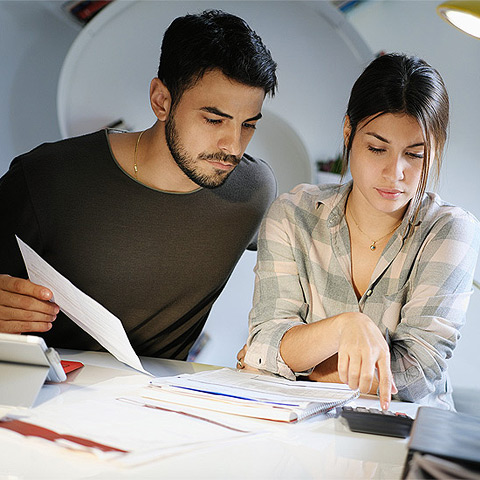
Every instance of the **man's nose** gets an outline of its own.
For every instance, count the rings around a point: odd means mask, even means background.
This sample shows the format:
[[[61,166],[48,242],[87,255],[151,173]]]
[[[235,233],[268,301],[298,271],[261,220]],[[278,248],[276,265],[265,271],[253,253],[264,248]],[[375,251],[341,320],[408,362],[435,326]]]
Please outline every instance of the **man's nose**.
[[[243,152],[242,148],[241,133],[241,129],[236,127],[232,125],[222,131],[222,135],[218,143],[218,146],[221,151],[229,155],[232,155],[236,157],[240,157]]]

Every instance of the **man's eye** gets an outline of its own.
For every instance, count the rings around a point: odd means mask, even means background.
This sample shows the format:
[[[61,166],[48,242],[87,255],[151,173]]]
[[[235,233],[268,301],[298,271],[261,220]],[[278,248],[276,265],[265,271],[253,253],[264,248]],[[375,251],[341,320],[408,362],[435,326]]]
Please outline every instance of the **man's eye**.
[[[243,123],[243,127],[255,130],[256,128],[256,124],[247,123]]]
[[[207,124],[216,125],[221,123],[223,121],[219,119],[213,119],[205,117],[205,121]]]

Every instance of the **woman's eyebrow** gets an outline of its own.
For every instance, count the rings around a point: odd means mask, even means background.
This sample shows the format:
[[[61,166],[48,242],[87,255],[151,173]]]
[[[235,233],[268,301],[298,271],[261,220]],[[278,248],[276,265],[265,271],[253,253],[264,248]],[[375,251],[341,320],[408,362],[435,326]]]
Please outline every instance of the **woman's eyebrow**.
[[[379,135],[373,132],[366,132],[366,135],[368,135],[372,136],[385,143],[390,144],[390,142],[386,139]]]
[[[366,132],[366,135],[368,135],[372,136],[385,143],[390,144],[390,142],[386,139],[379,135],[373,132]],[[422,146],[423,147],[424,146],[424,142],[420,142],[408,146],[405,148],[413,148]]]

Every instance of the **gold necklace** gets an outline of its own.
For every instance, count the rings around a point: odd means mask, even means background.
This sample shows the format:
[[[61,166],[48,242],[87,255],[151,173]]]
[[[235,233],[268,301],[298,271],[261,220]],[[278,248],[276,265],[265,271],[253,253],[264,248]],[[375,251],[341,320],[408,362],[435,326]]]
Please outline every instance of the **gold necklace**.
[[[371,251],[375,251],[376,249],[376,244],[381,241],[389,235],[393,233],[398,227],[401,224],[402,220],[401,220],[395,225],[393,229],[379,239],[377,240],[373,240],[362,230],[357,222],[354,217],[350,207],[348,205],[349,212],[351,217],[359,231],[372,242],[370,246],[369,247]]]
[[[133,165],[134,173],[135,178],[137,179],[138,172],[137,159],[137,153],[140,140],[142,136],[145,131],[142,131],[138,136],[135,147],[134,152],[134,161]]]

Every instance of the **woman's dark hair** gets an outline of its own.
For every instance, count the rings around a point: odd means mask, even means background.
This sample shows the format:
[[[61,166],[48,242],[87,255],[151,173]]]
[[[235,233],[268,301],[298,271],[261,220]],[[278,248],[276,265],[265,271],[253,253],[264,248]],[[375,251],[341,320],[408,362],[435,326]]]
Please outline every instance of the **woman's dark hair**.
[[[261,39],[247,24],[243,19],[220,10],[208,10],[198,14],[191,14],[177,18],[173,21],[164,34],[158,71],[158,77],[168,89],[172,98],[172,106],[174,107],[185,91],[193,86],[208,71],[218,69],[229,78],[245,85],[263,88],[266,94],[274,96],[277,85],[276,64]]]
[[[449,117],[449,98],[442,78],[436,70],[420,58],[401,54],[387,54],[378,57],[370,63],[356,81],[352,89],[346,113],[351,127],[351,133],[343,149],[343,174],[347,169],[353,140],[359,123],[371,116],[370,121],[386,113],[409,115],[417,120],[422,130],[424,139],[424,161],[420,181],[410,209],[410,222],[414,223],[420,207],[421,200],[426,189],[431,163],[435,160],[435,180],[438,181],[443,151],[447,136]],[[430,154],[432,145],[436,151],[434,160]]]

